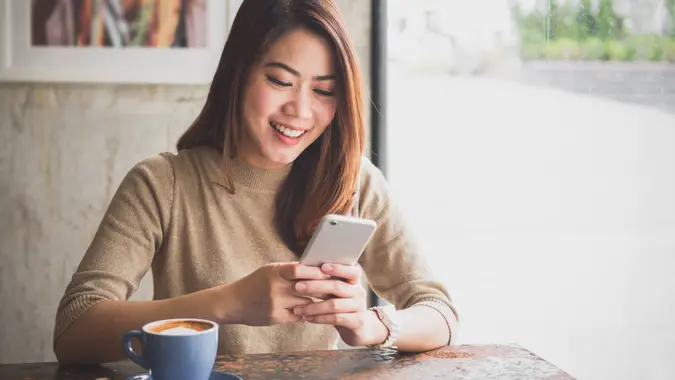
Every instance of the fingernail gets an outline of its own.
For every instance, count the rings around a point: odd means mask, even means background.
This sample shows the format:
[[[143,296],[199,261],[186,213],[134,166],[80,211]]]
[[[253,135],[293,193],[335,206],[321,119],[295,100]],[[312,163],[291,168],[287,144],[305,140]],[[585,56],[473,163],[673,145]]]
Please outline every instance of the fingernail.
[[[314,317],[312,316],[307,316],[303,318],[305,319],[305,320],[310,322],[314,320]]]
[[[306,284],[302,283],[297,283],[295,287],[297,291],[303,291],[307,288]]]
[[[303,314],[304,310],[302,307],[297,307],[295,308],[294,309],[294,314],[299,316]]]
[[[334,268],[333,269],[333,265],[329,264],[324,264],[322,269],[323,269],[324,272],[332,272]]]

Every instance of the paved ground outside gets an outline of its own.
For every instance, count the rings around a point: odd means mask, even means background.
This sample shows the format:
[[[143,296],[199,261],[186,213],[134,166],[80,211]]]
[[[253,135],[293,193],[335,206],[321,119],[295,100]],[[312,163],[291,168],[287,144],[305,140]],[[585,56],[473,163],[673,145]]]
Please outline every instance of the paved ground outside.
[[[658,74],[643,72],[624,81],[609,81],[622,91],[600,90],[585,94],[578,87],[564,91],[572,72],[558,71],[554,81],[538,81],[531,72],[505,79],[412,73],[394,65],[388,75],[388,178],[432,268],[447,285],[463,316],[459,342],[473,343],[515,342],[526,346],[581,379],[675,379],[675,326],[675,279],[672,275],[675,247],[675,118],[671,101],[674,90],[655,91],[659,84],[645,79]],[[624,100],[633,88],[648,94],[663,104]],[[579,73],[578,83],[594,82],[586,73]],[[669,86],[674,84],[670,68],[665,74]]]
[[[510,78],[521,83],[557,88],[575,93],[588,94],[629,103],[641,104],[675,113],[675,64],[657,63],[579,62],[537,62],[523,65],[521,70],[513,71],[509,73]]]

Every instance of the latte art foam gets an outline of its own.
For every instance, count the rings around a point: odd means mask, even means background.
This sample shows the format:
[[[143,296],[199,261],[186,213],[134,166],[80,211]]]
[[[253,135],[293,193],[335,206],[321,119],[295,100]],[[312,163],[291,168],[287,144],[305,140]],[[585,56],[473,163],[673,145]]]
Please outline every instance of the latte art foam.
[[[200,321],[188,320],[173,320],[151,326],[148,330],[149,332],[164,335],[192,335],[196,333],[211,329],[213,326],[212,324]]]
[[[164,335],[191,335],[195,333],[200,331],[201,330],[190,329],[192,328],[180,327],[175,327],[162,331],[161,334]]]

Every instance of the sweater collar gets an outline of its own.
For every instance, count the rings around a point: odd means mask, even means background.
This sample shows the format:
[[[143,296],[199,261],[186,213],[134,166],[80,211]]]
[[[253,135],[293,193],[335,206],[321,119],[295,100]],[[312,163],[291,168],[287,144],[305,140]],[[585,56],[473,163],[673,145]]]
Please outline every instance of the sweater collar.
[[[233,158],[226,154],[222,154],[216,150],[210,147],[208,148],[211,166],[209,169],[209,176],[212,182],[224,187],[229,188],[227,178],[227,171],[231,173],[235,186],[242,186],[260,192],[276,192],[287,178],[293,165],[291,164],[279,169],[262,169],[251,165],[244,160],[238,157]]]

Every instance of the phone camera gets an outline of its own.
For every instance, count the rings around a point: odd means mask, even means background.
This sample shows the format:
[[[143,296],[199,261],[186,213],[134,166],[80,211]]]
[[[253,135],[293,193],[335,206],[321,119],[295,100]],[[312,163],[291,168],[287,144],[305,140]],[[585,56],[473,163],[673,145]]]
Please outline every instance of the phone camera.
[[[331,221],[330,224],[332,226],[337,226],[339,223],[336,221]]]

